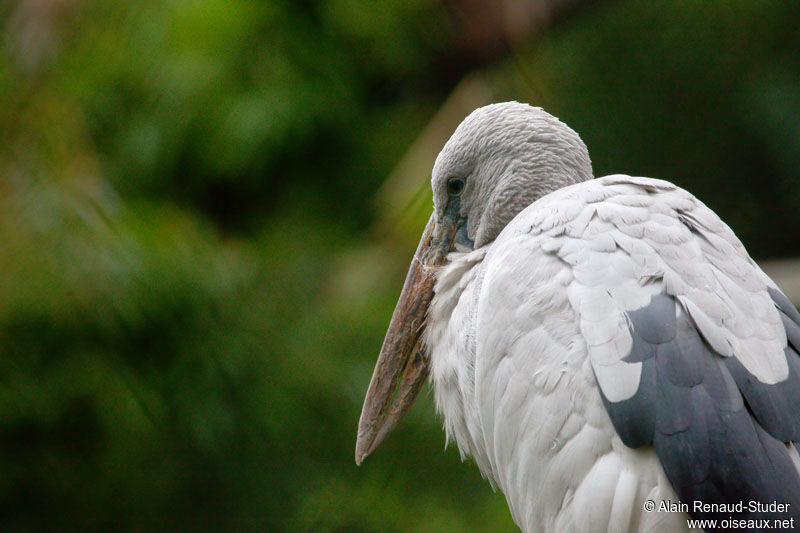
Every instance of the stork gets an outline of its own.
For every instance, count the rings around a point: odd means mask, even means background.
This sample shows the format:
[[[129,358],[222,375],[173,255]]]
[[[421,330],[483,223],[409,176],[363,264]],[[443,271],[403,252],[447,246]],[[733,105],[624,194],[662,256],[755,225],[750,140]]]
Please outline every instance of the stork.
[[[713,526],[690,523],[689,519],[716,519],[718,528],[800,525],[800,313],[751,258],[732,230],[692,194],[666,181],[617,174],[594,179],[587,147],[573,130],[544,110],[512,101],[478,108],[460,124],[437,158],[432,172],[433,212],[415,254],[383,344],[364,403],[357,436],[356,461],[359,465],[394,428],[429,375],[447,436],[506,497],[514,521],[524,531],[678,531]]]

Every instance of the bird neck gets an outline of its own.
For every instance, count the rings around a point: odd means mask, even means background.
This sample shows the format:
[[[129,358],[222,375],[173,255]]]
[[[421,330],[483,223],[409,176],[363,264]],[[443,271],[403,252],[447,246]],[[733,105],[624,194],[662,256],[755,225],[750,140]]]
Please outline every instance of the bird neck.
[[[491,468],[483,446],[479,444],[482,439],[475,399],[475,362],[476,344],[475,333],[477,301],[484,275],[483,260],[488,248],[484,247],[465,253],[451,253],[447,264],[438,273],[434,296],[429,309],[425,340],[430,358],[431,369],[430,378],[433,387],[437,411],[443,418],[448,442],[455,441],[463,457],[472,456],[481,470],[491,480]]]

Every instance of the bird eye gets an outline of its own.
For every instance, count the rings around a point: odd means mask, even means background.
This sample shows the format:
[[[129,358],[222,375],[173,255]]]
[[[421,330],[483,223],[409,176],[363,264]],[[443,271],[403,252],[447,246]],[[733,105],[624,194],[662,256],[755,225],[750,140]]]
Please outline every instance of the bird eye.
[[[450,178],[447,182],[447,191],[450,196],[455,197],[460,196],[464,190],[465,186],[465,180],[458,178]]]

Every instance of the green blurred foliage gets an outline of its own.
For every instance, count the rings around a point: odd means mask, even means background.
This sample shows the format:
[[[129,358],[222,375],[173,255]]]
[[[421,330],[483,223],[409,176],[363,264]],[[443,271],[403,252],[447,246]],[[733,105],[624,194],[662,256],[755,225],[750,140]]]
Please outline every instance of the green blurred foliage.
[[[800,18],[800,3],[777,0],[743,0],[720,2],[658,0],[651,2],[608,2],[588,16],[574,18],[519,52],[511,70],[502,65],[498,76],[508,84],[507,93],[540,102],[579,132],[589,148],[596,176],[617,173],[649,176],[670,180],[691,191],[719,214],[732,227],[754,257],[796,256],[800,248],[800,218],[796,209],[800,196],[800,135],[800,34],[794,29]]]
[[[430,0],[260,2],[240,0],[107,2],[71,0],[24,0],[0,5],[0,411],[0,525],[3,531],[514,531],[505,503],[451,447],[447,449],[428,394],[423,396],[397,431],[360,470],[353,463],[355,429],[366,384],[410,255],[403,245],[376,236],[371,197],[467,67],[449,51],[460,34],[442,6]],[[580,131],[590,148],[597,173],[624,172],[669,178],[694,191],[722,214],[758,256],[798,254],[800,153],[799,10],[796,3],[760,0],[714,3],[699,1],[645,3],[629,0],[593,6],[488,68],[496,95],[544,105]]]

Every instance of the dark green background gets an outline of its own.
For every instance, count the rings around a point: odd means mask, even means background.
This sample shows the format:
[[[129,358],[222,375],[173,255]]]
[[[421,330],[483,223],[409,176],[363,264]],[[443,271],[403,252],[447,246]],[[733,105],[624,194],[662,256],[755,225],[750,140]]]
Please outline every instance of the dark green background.
[[[694,192],[729,222],[756,259],[799,255],[800,247],[800,3],[774,0],[608,1],[577,10],[535,37],[483,56],[462,47],[458,3],[421,0],[259,2],[242,0],[26,1],[0,3],[0,524],[2,531],[515,531],[504,502],[452,446],[444,451],[444,436],[426,391],[396,433],[359,469],[353,462],[355,431],[364,391],[411,253],[412,231],[402,239],[374,197],[384,180],[463,77],[475,70],[488,80],[497,99],[516,99],[543,106],[579,131],[590,150],[597,175],[620,172],[670,179]],[[425,193],[426,171],[414,186]]]

